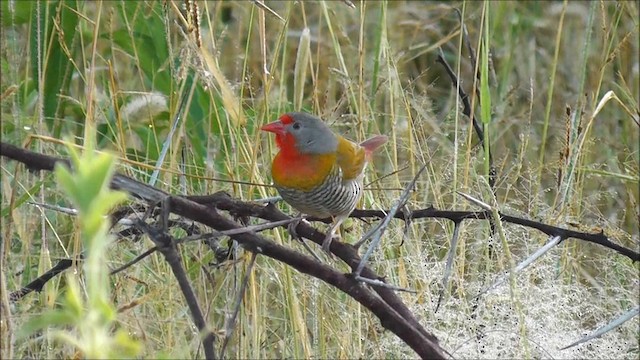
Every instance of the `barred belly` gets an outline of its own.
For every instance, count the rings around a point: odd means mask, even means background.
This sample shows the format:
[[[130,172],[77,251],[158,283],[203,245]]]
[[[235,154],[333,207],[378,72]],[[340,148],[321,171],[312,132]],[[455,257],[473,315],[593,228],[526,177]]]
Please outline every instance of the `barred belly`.
[[[362,176],[352,180],[342,180],[342,171],[338,170],[332,171],[325,179],[322,184],[308,191],[304,191],[290,188],[276,186],[279,193],[286,202],[302,213],[318,217],[324,217],[346,215],[350,214],[354,209],[362,191]]]

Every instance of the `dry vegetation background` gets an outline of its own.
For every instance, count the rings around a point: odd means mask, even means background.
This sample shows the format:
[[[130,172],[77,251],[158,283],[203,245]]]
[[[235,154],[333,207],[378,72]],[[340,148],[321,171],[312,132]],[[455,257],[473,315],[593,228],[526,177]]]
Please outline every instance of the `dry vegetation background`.
[[[80,145],[86,122],[97,124],[99,148],[118,154],[120,171],[146,182],[152,181],[154,165],[162,167],[155,185],[176,194],[209,194],[224,189],[239,199],[252,200],[277,195],[270,186],[269,162],[276,150],[270,138],[256,129],[294,107],[297,98],[304,110],[323,116],[336,131],[359,141],[374,133],[388,134],[391,140],[367,171],[368,188],[359,208],[388,209],[424,162],[428,165],[408,203],[411,209],[477,210],[455,192],[466,192],[511,214],[582,231],[603,231],[614,241],[638,252],[639,244],[639,11],[637,2],[458,2],[366,1],[351,7],[340,1],[265,2],[267,8],[250,1],[198,2],[201,15],[199,25],[188,19],[183,2],[135,1],[2,2],[2,140],[50,154],[67,155],[61,139],[69,135]],[[509,255],[518,263],[549,240],[538,231],[506,224],[508,251],[498,239],[492,239],[487,221],[465,221],[455,256],[454,271],[441,308],[434,313],[454,225],[445,220],[427,219],[413,221],[405,233],[403,222],[393,222],[370,265],[390,283],[418,291],[401,295],[426,328],[438,335],[441,345],[458,358],[639,358],[638,316],[603,337],[567,350],[558,350],[638,305],[640,283],[637,263],[606,249],[573,239],[564,241],[518,276],[514,287],[506,283],[474,302],[475,295],[511,266]],[[383,330],[377,319],[339,291],[260,255],[250,277],[227,358],[408,358],[416,355],[392,334]],[[73,357],[75,348],[46,336],[48,329],[20,341],[13,335],[26,321],[60,304],[66,288],[64,276],[52,280],[43,290],[7,307],[7,292],[18,290],[62,258],[72,258],[81,251],[73,216],[32,205],[36,202],[69,206],[50,174],[33,174],[3,158],[1,183],[3,331],[2,354],[25,358]],[[176,284],[161,257],[155,255],[109,279],[119,327],[142,343],[141,357],[197,358],[199,339]],[[487,183],[482,150],[443,67],[435,62],[440,47],[470,96],[474,85],[473,65],[461,37],[460,21],[454,9],[459,9],[476,51],[487,23],[492,63],[490,75],[491,122],[487,127],[497,172],[495,199]],[[240,249],[234,250],[235,259],[219,263],[207,245],[193,242],[180,247],[185,267],[212,327],[222,333],[250,258]],[[104,255],[111,269],[124,264],[151,246],[149,240],[121,237],[109,244]],[[370,225],[356,220],[347,222],[342,235],[346,242],[354,242]],[[263,234],[301,251],[305,250],[282,229]],[[304,28],[309,28],[307,61],[297,60]],[[203,52],[192,41],[200,32]],[[324,259],[347,272],[345,264]]]

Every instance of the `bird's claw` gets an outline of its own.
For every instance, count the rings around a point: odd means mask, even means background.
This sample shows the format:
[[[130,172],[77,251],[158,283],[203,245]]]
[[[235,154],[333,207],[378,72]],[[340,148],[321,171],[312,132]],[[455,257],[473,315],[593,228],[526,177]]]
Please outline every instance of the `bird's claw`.
[[[301,240],[301,238],[298,234],[296,229],[299,224],[304,220],[301,216],[297,216],[292,222],[287,225],[287,229],[291,236],[295,239]]]
[[[331,255],[330,247],[332,242],[334,238],[334,234],[330,232],[331,233],[328,233],[323,241],[322,246],[322,250],[326,252],[327,254]]]

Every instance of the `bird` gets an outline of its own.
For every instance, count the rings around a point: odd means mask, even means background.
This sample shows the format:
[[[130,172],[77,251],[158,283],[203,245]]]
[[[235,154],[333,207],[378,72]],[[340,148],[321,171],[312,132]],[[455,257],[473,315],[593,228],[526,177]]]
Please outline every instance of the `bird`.
[[[261,130],[275,134],[275,140],[279,151],[273,159],[271,165],[271,173],[275,187],[283,200],[301,213],[321,218],[331,217],[333,221],[322,244],[322,249],[330,254],[330,246],[336,231],[349,216],[354,209],[362,193],[364,174],[364,170],[374,151],[387,142],[387,136],[377,135],[358,144],[335,133],[318,117],[305,112],[289,112],[280,116],[277,121],[262,126]],[[290,230],[295,229],[297,223]]]

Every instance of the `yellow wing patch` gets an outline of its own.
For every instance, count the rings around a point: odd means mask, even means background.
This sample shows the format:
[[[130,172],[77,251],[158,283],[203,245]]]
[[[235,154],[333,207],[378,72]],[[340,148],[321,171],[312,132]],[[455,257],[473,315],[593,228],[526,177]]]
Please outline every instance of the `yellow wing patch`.
[[[350,141],[338,135],[338,145],[336,161],[342,170],[344,180],[351,180],[356,178],[363,172],[365,164],[365,151],[361,146]]]

